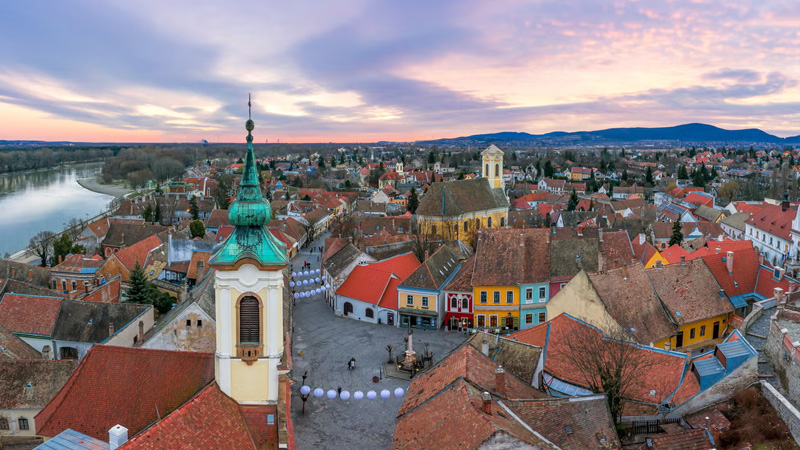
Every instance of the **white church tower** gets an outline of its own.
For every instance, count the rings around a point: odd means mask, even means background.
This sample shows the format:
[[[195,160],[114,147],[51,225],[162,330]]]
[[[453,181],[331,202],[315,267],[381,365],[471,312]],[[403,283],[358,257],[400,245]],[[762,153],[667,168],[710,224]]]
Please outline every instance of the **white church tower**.
[[[216,269],[216,335],[215,378],[221,390],[240,404],[274,404],[278,402],[280,367],[284,350],[283,327],[283,269],[287,266],[286,249],[283,243],[274,238],[265,228],[271,217],[270,205],[261,195],[252,143],[254,123],[250,118],[246,123],[247,135],[247,151],[238,195],[228,210],[228,219],[235,229],[211,258],[210,265]]]

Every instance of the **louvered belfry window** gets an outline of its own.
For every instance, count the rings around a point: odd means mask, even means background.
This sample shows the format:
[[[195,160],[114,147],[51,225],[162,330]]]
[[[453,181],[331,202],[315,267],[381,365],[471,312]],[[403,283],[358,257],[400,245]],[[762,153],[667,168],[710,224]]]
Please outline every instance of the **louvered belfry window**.
[[[251,296],[243,298],[240,302],[239,312],[240,316],[240,344],[251,343],[260,343],[259,304],[257,299]]]

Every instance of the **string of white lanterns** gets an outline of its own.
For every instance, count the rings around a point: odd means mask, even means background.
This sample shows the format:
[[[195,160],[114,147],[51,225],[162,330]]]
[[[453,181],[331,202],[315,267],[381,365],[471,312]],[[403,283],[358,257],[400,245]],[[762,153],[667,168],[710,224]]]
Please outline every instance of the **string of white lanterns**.
[[[327,275],[320,275],[322,270],[318,269],[310,270],[295,272],[291,272],[292,279],[289,283],[289,287],[293,288],[312,287],[308,289],[301,290],[294,292],[294,299],[307,298],[321,293],[331,289],[330,283],[326,283],[327,279]],[[318,287],[313,287],[317,284],[321,285]],[[310,279],[298,279],[307,277]],[[293,280],[298,277],[297,281]]]
[[[355,391],[351,396],[350,392],[346,390],[338,391],[333,389],[325,390],[320,387],[313,389],[314,396],[319,398],[325,396],[329,399],[334,399],[338,397],[343,400],[348,400],[351,398],[355,400],[362,400],[365,396],[367,399],[374,400],[379,396],[383,399],[389,399],[392,395],[392,391],[385,389],[381,390],[380,393],[370,389],[365,395],[362,391]],[[312,389],[309,386],[305,385],[300,388],[300,393],[305,396],[307,396],[312,393]],[[399,398],[405,395],[405,390],[400,387],[394,389],[393,393],[395,397]]]

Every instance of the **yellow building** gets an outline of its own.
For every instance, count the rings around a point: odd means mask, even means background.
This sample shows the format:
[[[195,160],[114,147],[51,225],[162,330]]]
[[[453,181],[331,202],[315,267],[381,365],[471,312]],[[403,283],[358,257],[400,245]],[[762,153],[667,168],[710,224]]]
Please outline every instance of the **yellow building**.
[[[471,245],[475,242],[477,232],[482,229],[493,228],[507,228],[509,202],[502,189],[493,189],[486,178],[435,183],[431,184],[421,201],[416,213],[419,230],[421,234],[437,236],[446,239],[457,239]]]
[[[473,290],[474,306],[473,311],[476,328],[503,328],[507,327],[513,329],[519,329],[519,286],[474,286]]]
[[[504,189],[503,170],[503,162],[504,152],[493,144],[481,152],[482,162],[482,177],[489,180],[489,185],[494,189]]]

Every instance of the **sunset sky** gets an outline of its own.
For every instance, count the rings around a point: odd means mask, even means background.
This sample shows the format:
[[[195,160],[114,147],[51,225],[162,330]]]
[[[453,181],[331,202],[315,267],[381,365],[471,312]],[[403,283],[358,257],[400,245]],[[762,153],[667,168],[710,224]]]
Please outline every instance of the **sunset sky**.
[[[378,140],[414,140],[503,131],[549,132],[590,130],[624,126],[667,126],[696,121],[732,129],[757,127],[779,136],[800,135],[800,4],[797,0],[555,1],[472,0],[206,1],[129,0],[93,2],[32,0],[0,2],[0,139],[145,142],[242,142],[248,92],[253,95],[256,142],[366,142]]]

